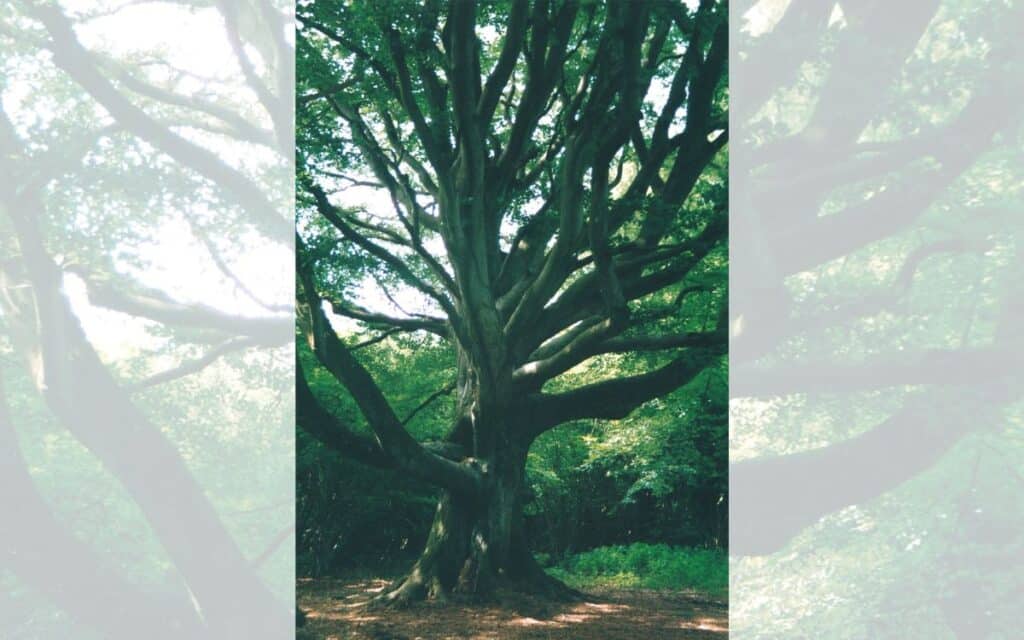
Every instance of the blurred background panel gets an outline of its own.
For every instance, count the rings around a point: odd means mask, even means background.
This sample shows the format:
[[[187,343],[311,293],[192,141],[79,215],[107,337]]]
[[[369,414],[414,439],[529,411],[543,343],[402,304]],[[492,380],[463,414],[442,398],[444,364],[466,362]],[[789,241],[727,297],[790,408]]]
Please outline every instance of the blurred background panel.
[[[0,418],[0,638],[279,638],[291,635],[294,622],[293,237],[293,35],[290,3],[262,0],[228,2],[77,0],[56,3],[13,0],[0,7]]]
[[[1018,636],[1024,582],[1018,570],[1024,543],[1021,344],[1022,228],[1024,209],[1020,104],[1024,93],[1020,3],[925,0],[917,2],[763,0],[732,3],[731,87],[733,110],[730,355],[731,630],[737,638],[991,638]]]

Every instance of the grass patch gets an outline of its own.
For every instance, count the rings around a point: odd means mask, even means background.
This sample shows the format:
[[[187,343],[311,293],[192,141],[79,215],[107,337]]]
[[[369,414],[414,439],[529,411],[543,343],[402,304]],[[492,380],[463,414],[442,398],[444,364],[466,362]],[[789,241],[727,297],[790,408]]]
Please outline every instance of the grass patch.
[[[620,588],[691,589],[721,596],[728,592],[728,565],[727,554],[721,550],[685,548],[659,544],[636,543],[631,545],[602,547],[569,557],[547,570],[550,574],[575,588],[584,589],[597,587]]]

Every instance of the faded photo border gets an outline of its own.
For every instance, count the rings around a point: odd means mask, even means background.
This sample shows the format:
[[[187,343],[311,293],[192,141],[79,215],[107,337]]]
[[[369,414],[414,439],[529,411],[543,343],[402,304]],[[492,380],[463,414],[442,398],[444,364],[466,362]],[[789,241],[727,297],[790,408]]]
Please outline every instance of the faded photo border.
[[[292,3],[279,0],[157,0],[14,0],[0,4],[0,460],[0,630],[2,638],[291,638],[294,627],[294,531],[293,126],[294,48]]]
[[[730,468],[731,632],[737,638],[1018,638],[1024,597],[1020,568],[1024,547],[1021,384],[1022,188],[1021,99],[1024,95],[1023,6],[1018,2],[760,0],[731,3],[731,337]]]

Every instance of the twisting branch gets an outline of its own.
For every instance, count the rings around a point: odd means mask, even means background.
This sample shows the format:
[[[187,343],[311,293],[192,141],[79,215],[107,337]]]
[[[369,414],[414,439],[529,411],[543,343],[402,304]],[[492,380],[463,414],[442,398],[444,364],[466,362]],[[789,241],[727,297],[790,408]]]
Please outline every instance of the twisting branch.
[[[397,328],[393,328],[384,331],[379,335],[353,345],[350,347],[350,351],[354,351],[377,344],[402,331]]]
[[[373,432],[379,447],[403,469],[424,479],[462,494],[475,495],[480,489],[480,473],[471,466],[454,463],[427,450],[407,432],[371,375],[351,354],[335,333],[322,309],[321,299],[316,292],[310,264],[300,258],[297,268],[307,315],[307,338],[314,353],[323,366],[349,391]],[[296,239],[302,256],[302,240]]]
[[[400,35],[393,29],[388,29],[385,34],[388,48],[397,72],[397,97],[411,120],[425,152],[436,174],[442,183],[447,182],[451,157],[447,142],[438,138],[427,122],[417,102],[409,69],[405,56],[405,46],[401,41]]]
[[[323,189],[314,184],[308,184],[307,189],[315,198],[317,210],[339,230],[343,236],[374,257],[391,268],[405,283],[436,301],[447,314],[454,326],[454,321],[458,316],[452,303],[448,298],[417,276],[400,257],[374,243],[358,232],[352,227],[329,201]]]
[[[500,56],[486,82],[477,108],[481,121],[485,123],[489,122],[497,105],[502,92],[511,77],[525,40],[525,32],[528,22],[528,16],[529,4],[528,0],[515,0],[512,5],[506,30],[504,44]]]
[[[255,340],[248,338],[238,338],[223,342],[211,349],[201,357],[186,361],[176,367],[153,375],[126,388],[130,391],[137,391],[179,379],[199,372],[215,362],[222,356],[228,353],[244,349],[259,344]]]
[[[509,136],[509,140],[496,162],[496,169],[493,174],[498,183],[494,189],[499,192],[504,191],[519,172],[531,139],[531,134],[544,112],[548,100],[561,78],[573,26],[580,8],[579,3],[572,2],[564,3],[554,16],[547,16],[549,4],[539,2],[534,4],[530,19],[531,24],[529,50],[526,63],[527,81]],[[597,6],[592,4],[588,11],[593,11]]]
[[[451,337],[446,322],[440,318],[422,318],[418,317],[402,318],[371,311],[335,297],[325,295],[321,295],[321,299],[331,305],[332,310],[335,314],[361,321],[370,325],[387,326],[399,331],[426,331],[445,338]]]
[[[583,419],[622,419],[644,403],[667,394],[687,384],[711,365],[726,352],[726,345],[724,338],[711,347],[689,349],[666,365],[654,371],[635,376],[596,383],[560,394],[538,394],[532,397],[532,407],[538,419],[532,427],[531,435],[535,435],[568,421]]]
[[[626,254],[616,259],[616,269],[621,271],[623,294],[627,301],[638,300],[680,282],[727,236],[726,216],[715,214],[698,236],[669,253],[680,256],[658,270],[646,275],[639,275],[629,269],[644,266],[648,262],[642,258],[637,263]],[[580,278],[560,294],[558,299],[543,310],[533,332],[531,348],[537,348],[535,344],[550,336],[594,315],[599,314],[602,307],[602,300],[599,292],[595,292],[595,274],[591,273]]]
[[[535,427],[542,432],[547,429],[572,420],[594,419],[619,420],[628,416],[645,402],[667,394],[685,385],[708,368],[725,353],[726,346],[723,340],[719,340],[718,344],[708,347],[688,349],[660,369],[641,375],[600,382],[557,394],[540,394],[532,397],[532,405],[542,418]]]
[[[292,338],[292,320],[286,316],[272,316],[254,317],[233,315],[205,305],[178,302],[162,292],[153,290],[130,292],[119,286],[103,282],[84,271],[72,268],[68,270],[79,275],[87,285],[88,300],[91,304],[172,326],[214,330],[232,335],[249,336],[264,344],[282,344]]]
[[[402,421],[402,425],[407,425],[416,415],[440,398],[451,393],[455,389],[456,385],[454,381],[448,383],[440,389],[429,396],[409,413]]]

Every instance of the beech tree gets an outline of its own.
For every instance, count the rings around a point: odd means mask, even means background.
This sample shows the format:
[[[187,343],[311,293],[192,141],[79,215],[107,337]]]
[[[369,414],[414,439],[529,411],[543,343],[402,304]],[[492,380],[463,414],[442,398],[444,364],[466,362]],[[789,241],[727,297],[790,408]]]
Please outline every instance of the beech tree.
[[[687,384],[721,362],[726,350],[723,274],[726,260],[727,27],[725,2],[502,2],[348,3],[324,0],[300,3],[297,12],[298,328],[317,362],[352,396],[361,416],[335,415],[310,387],[301,363],[296,370],[298,426],[346,456],[368,464],[397,468],[443,490],[426,546],[411,571],[376,600],[381,605],[458,594],[486,595],[499,584],[563,597],[572,594],[536,564],[523,531],[524,469],[527,452],[537,436],[568,422],[589,419],[614,420]],[[360,358],[357,346],[339,328],[353,322],[376,341],[398,332],[422,332],[451,343],[457,360],[452,417],[441,439],[422,443],[413,438]],[[598,358],[648,353],[648,370],[567,388],[563,374]],[[694,298],[702,301],[703,312],[690,317]]]

